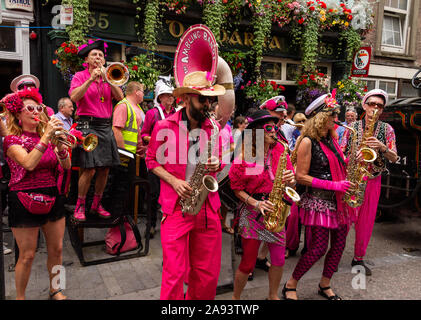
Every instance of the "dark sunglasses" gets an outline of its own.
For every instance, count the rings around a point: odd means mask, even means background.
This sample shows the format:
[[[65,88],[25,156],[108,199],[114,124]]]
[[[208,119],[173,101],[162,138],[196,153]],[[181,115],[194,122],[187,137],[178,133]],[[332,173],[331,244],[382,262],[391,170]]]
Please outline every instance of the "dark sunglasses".
[[[28,105],[22,109],[26,109],[27,111],[32,113],[33,112],[36,110],[39,113],[43,112],[44,106],[40,105],[35,106],[31,105]]]
[[[210,96],[206,96],[195,94],[192,95],[199,97],[198,98],[199,103],[203,103],[202,104],[206,102],[207,101],[209,101],[209,104],[211,104],[215,102],[217,98],[217,97]]]
[[[35,88],[36,86],[37,85],[33,82],[29,81],[26,81],[21,83],[17,86],[18,91],[19,90],[21,90],[25,88],[33,88],[31,87]]]
[[[367,102],[366,104],[371,107],[373,107],[378,106],[378,107],[383,109],[384,108],[384,104],[380,103],[372,102]]]
[[[264,130],[269,133],[273,132],[277,132],[279,129],[280,128],[276,125],[269,124],[265,124],[263,127]]]

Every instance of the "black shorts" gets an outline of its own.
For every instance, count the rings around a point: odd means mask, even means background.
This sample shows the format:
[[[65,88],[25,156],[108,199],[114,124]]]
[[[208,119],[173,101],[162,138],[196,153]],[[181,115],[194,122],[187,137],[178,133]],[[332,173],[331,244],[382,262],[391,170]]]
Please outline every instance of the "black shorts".
[[[49,221],[53,222],[59,220],[65,216],[64,204],[65,200],[64,196],[59,195],[57,187],[50,187],[46,188],[42,188],[22,190],[24,192],[29,192],[45,194],[51,196],[57,196],[54,205],[48,214],[32,214],[23,206],[18,198],[17,193],[20,191],[9,191],[8,197],[9,211],[8,215],[9,227],[14,228],[24,228],[39,227],[44,225]]]

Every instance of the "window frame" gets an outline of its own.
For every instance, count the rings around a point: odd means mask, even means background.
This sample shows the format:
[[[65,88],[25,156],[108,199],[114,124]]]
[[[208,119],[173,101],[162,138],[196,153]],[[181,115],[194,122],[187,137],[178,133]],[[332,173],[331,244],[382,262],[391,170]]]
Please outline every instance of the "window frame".
[[[375,81],[375,89],[379,89],[380,87],[380,85],[379,85],[381,81],[392,83],[396,84],[395,85],[395,94],[392,94],[388,93],[389,99],[389,101],[391,101],[398,98],[399,94],[399,81],[398,79],[382,78],[364,77],[365,78],[360,78],[361,81]]]
[[[282,65],[281,74],[281,79],[271,79],[269,78],[265,80],[274,81],[278,84],[285,85],[294,85],[296,86],[297,84],[295,80],[286,80],[287,76],[287,65],[290,64],[295,64],[299,66],[303,65],[302,64],[301,61],[294,60],[277,57],[264,56],[262,60],[262,64],[264,62],[275,63],[279,63]],[[328,71],[327,70],[327,74],[330,80],[329,86],[329,88],[331,84],[332,68],[332,63],[327,63],[319,62],[315,64],[318,67],[326,67]]]
[[[417,32],[413,30],[417,30],[417,21],[416,17],[418,13],[420,5],[420,1],[416,1],[408,0],[408,6],[406,10],[390,7],[386,5],[386,0],[380,0],[378,4],[377,24],[377,28],[375,54],[376,56],[395,57],[411,60],[416,60],[416,48]],[[401,18],[402,29],[401,31],[402,43],[401,47],[383,44],[383,30],[384,18],[386,15],[391,16],[401,17],[405,14],[405,22]]]

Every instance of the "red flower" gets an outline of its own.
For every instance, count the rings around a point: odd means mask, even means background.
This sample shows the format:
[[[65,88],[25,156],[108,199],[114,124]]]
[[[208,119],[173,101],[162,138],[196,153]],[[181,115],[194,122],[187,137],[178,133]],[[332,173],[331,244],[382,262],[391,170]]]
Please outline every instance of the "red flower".
[[[278,87],[281,91],[285,91],[285,87],[281,85]]]
[[[314,5],[313,7],[312,5],[309,9],[311,10],[309,11],[314,11],[315,9]]]
[[[317,74],[321,77],[324,77],[325,76],[324,73],[319,73]]]
[[[312,73],[310,76],[310,79],[313,81],[315,81],[315,77]]]
[[[332,13],[333,11],[333,9],[329,9],[329,11],[327,12]]]
[[[320,4],[323,9],[326,9],[327,7],[325,3],[323,2],[320,3]]]
[[[67,45],[65,41],[64,43],[62,43],[61,47],[65,48]]]
[[[300,81],[299,80],[298,85],[302,85],[303,83],[304,82]]]
[[[71,49],[67,47],[64,49],[65,53],[70,53],[71,51]]]
[[[304,18],[301,18],[298,22],[300,23],[298,24],[303,24],[304,22]]]
[[[348,20],[352,20],[353,18],[352,14],[351,16],[350,14],[348,17]]]
[[[302,83],[303,81],[303,84],[307,84],[308,82],[308,80],[307,79],[303,79]]]
[[[137,71],[138,71],[138,66],[136,65],[135,64],[132,68],[132,70]]]

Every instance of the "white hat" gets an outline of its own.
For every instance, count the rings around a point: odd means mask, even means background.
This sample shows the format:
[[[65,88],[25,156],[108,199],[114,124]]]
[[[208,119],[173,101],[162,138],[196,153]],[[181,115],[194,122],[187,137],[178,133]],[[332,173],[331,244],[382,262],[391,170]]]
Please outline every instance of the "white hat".
[[[308,116],[315,110],[323,104],[325,100],[328,95],[329,94],[325,94],[319,97],[315,100],[306,108],[305,113]]]
[[[374,89],[370,91],[366,93],[367,94],[363,97],[362,104],[364,105],[366,101],[369,97],[374,96],[379,96],[383,97],[385,102],[385,107],[388,103],[388,95],[384,90],[378,89]]]
[[[340,106],[337,102],[335,96],[336,98],[336,89],[334,89],[331,93],[325,94],[317,98],[306,108],[305,113],[308,116],[313,116],[317,113],[321,111],[326,112],[334,111],[336,109],[340,108]]]
[[[40,83],[39,79],[35,76],[30,74],[23,74],[13,79],[10,85],[10,89],[14,92],[15,92],[19,91],[18,86],[25,83],[33,83],[37,89],[38,88],[39,88]]]
[[[172,94],[174,89],[171,83],[171,76],[159,76],[157,81],[155,84],[155,94],[154,103],[155,105],[159,105],[158,98],[161,94],[167,93]]]

